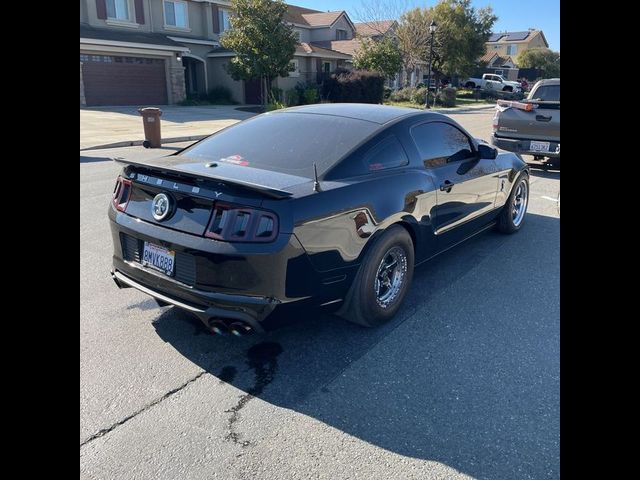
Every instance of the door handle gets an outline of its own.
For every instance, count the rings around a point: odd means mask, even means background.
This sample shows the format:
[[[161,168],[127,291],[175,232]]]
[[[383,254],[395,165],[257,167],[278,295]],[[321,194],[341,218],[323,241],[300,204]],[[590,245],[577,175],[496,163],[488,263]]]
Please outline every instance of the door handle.
[[[449,193],[454,185],[455,184],[449,181],[450,180],[445,180],[440,186],[440,190]]]
[[[536,120],[539,121],[547,122],[551,120],[552,118],[551,116],[545,117],[547,116],[540,115],[536,115]]]

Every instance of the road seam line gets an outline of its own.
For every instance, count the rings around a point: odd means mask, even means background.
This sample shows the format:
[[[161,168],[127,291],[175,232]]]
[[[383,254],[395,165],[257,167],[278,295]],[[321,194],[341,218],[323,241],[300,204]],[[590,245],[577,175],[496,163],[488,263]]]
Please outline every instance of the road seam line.
[[[168,392],[158,399],[147,405],[107,428],[102,429],[92,435],[86,440],[80,444],[80,449],[91,442],[103,436],[144,412],[187,387],[190,384],[197,380],[207,372],[206,370],[202,370],[199,374],[192,378],[182,385]]]

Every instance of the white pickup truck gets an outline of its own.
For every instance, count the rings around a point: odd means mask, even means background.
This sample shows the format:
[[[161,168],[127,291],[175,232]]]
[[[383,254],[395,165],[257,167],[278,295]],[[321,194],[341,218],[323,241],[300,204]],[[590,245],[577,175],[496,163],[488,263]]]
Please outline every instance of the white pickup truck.
[[[482,78],[469,78],[462,82],[465,88],[473,89],[484,88],[497,91],[518,92],[522,92],[522,87],[519,82],[509,81],[500,75],[492,74],[483,74]]]

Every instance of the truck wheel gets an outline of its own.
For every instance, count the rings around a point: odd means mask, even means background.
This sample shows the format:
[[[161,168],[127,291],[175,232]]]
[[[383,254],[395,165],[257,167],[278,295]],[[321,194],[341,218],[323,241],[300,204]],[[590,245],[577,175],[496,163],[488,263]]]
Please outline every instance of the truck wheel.
[[[472,82],[468,82],[465,84],[465,88],[470,89],[471,89],[475,88],[475,84]]]
[[[505,86],[503,89],[504,92],[511,92],[513,91],[513,87],[509,86]]]
[[[414,264],[414,249],[412,239],[406,229],[399,225],[395,225],[388,228],[375,242],[366,254],[342,307],[337,314],[347,320],[365,327],[372,327],[380,325],[390,320],[400,307],[409,289],[412,280]]]

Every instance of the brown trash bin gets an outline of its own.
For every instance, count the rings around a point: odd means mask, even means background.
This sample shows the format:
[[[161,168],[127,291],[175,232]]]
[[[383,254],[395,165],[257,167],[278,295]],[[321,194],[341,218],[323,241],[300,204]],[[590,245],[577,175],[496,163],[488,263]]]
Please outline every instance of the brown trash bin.
[[[162,111],[158,108],[152,107],[139,108],[138,111],[143,118],[145,140],[142,145],[146,148],[161,148],[161,135],[160,116],[162,115]]]

